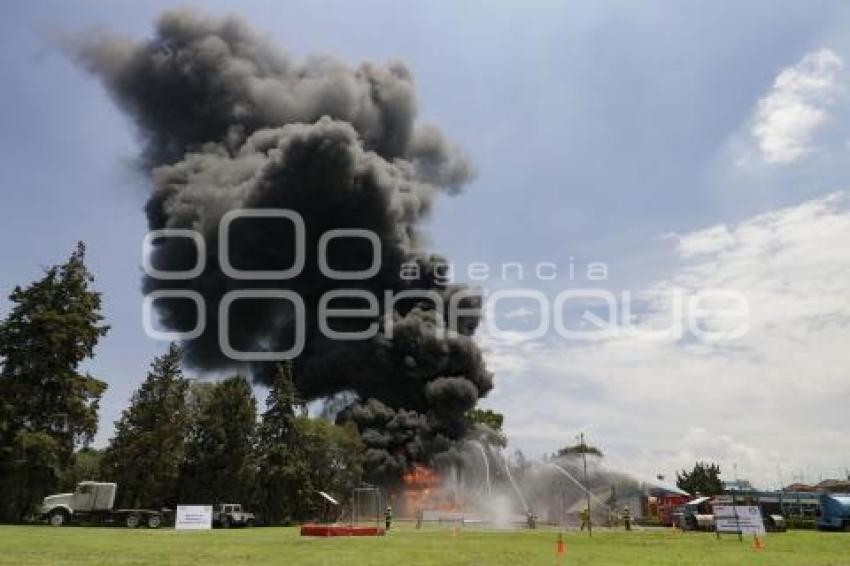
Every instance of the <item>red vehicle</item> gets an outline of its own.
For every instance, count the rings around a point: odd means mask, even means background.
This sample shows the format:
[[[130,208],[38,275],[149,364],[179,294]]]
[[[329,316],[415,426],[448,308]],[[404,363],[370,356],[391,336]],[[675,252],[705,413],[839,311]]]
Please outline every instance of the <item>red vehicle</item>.
[[[692,498],[687,495],[667,493],[648,497],[646,501],[647,505],[646,514],[651,517],[656,517],[661,525],[668,526],[672,526],[676,521],[674,517],[676,512],[681,512],[681,507]]]

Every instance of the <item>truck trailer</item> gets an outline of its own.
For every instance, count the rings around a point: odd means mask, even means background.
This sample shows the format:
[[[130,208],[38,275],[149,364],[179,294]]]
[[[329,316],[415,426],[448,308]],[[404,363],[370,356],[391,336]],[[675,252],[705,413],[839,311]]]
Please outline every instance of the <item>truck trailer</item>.
[[[113,509],[118,484],[89,481],[83,481],[78,484],[74,492],[51,495],[44,498],[40,511],[40,516],[54,526],[60,526],[72,523],[85,523],[105,525],[123,525],[132,529],[144,524],[149,528],[159,528],[162,523],[162,512],[146,509]]]

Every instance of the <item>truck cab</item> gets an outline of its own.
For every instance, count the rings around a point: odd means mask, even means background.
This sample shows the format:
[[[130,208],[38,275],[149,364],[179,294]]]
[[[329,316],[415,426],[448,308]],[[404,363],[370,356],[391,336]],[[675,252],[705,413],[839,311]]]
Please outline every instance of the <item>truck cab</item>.
[[[58,526],[65,522],[76,514],[111,510],[114,504],[115,495],[118,484],[89,481],[85,481],[78,484],[74,492],[46,496],[41,504],[40,514],[49,520],[51,524]]]
[[[222,528],[250,526],[254,526],[255,517],[253,513],[245,512],[240,504],[230,503],[222,503],[214,505],[213,514],[213,524]]]
[[[111,524],[122,523],[133,529],[143,523],[152,528],[158,528],[162,521],[161,511],[142,509],[114,509],[117,487],[116,483],[84,481],[78,484],[74,492],[51,495],[44,498],[40,510],[40,516],[47,519],[52,526],[60,526],[70,522],[86,522],[102,524]]]

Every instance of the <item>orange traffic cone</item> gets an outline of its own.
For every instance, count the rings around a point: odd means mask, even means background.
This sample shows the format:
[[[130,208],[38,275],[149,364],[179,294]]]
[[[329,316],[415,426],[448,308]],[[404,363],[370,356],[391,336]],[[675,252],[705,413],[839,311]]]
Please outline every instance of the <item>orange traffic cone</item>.
[[[556,544],[556,553],[559,559],[565,554],[566,550],[566,545],[563,539],[563,534],[559,532]]]
[[[757,550],[761,550],[765,549],[765,546],[763,540],[758,535],[754,535],[753,538],[753,549]]]
[[[563,534],[559,532],[556,544],[556,553],[558,565],[561,566],[563,562],[564,555],[566,551],[566,544],[563,539]]]

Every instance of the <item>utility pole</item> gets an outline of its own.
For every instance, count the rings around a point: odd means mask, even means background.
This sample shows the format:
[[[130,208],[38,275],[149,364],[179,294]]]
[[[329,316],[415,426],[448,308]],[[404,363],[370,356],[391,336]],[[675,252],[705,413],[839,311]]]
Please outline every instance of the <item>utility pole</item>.
[[[736,524],[738,531],[739,542],[743,542],[743,533],[741,529],[740,520],[737,510],[736,501],[736,491],[740,489],[740,484],[738,474],[738,469],[737,464],[735,461],[733,464],[735,486],[735,490],[732,491],[732,504],[734,512]]]
[[[587,464],[586,456],[587,450],[585,442],[584,434],[583,431],[580,435],[580,444],[583,462],[584,484],[586,494],[587,502],[588,532],[589,536],[592,537],[592,529],[591,506],[590,492],[588,487]]]

